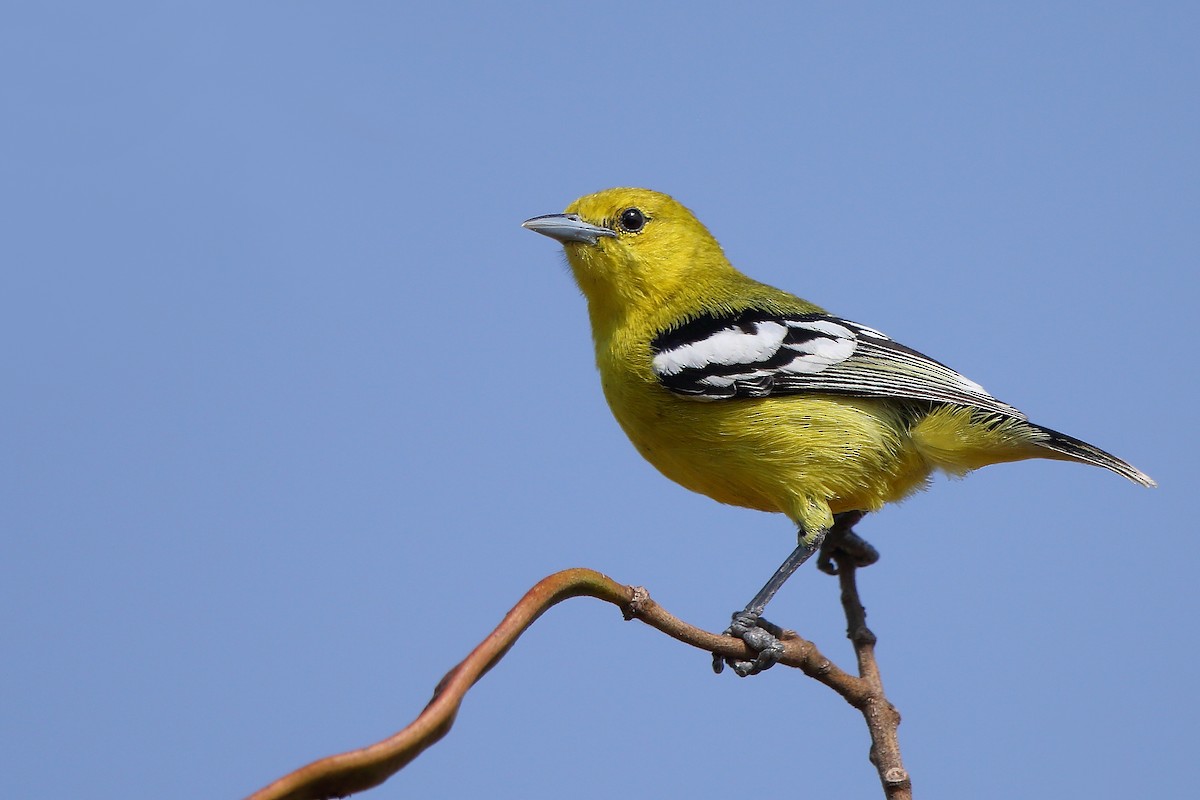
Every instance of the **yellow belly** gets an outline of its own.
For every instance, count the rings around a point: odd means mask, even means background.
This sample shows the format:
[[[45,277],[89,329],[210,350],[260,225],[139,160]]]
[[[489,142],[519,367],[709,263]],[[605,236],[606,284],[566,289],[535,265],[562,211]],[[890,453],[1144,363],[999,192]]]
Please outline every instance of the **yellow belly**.
[[[915,449],[905,425],[883,400],[813,396],[698,402],[643,384],[637,397],[604,387],[614,414],[639,452],[667,477],[690,489],[727,504],[786,514],[809,531],[832,524],[832,514],[852,510],[875,510],[924,486],[933,466]]]

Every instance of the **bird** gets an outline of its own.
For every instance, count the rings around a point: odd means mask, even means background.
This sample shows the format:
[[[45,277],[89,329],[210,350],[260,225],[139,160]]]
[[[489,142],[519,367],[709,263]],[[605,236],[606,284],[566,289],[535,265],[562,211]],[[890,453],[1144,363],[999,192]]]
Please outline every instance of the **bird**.
[[[638,452],[669,480],[722,503],[786,515],[797,526],[797,545],[749,604],[734,614],[726,634],[741,638],[757,654],[753,660],[727,659],[738,676],[754,675],[773,665],[782,653],[777,627],[761,619],[766,606],[786,580],[820,547],[831,531],[846,530],[861,517],[926,487],[935,471],[957,476],[987,465],[1036,458],[1064,460],[1102,467],[1145,487],[1156,486],[1148,475],[1098,447],[1030,421],[1019,409],[995,398],[976,381],[870,327],[841,318],[806,300],[748,277],[730,263],[717,240],[690,210],[667,194],[640,188],[611,188],[575,199],[562,213],[534,216],[522,227],[561,242],[573,277],[586,300],[602,388],[613,415]]]

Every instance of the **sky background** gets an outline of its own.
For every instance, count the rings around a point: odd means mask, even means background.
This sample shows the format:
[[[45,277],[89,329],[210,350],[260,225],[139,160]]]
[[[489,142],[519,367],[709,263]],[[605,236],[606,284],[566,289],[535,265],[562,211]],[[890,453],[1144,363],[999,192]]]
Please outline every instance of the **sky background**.
[[[1194,3],[811,3],[451,4],[376,2],[10,3],[0,28],[0,727],[5,793],[18,798],[238,798],[311,759],[374,742],[410,722],[440,679],[540,577],[581,565],[639,585],[682,619],[719,631],[796,542],[786,518],[720,506],[669,483],[638,457],[607,412],[594,369],[585,309],[557,245],[519,224],[609,185],[640,185],[672,193],[706,222],[739,268],[950,363],[1042,423],[1096,443],[1152,474],[1162,487],[1145,491],[1102,470],[1049,461],[992,467],[871,516],[858,528],[884,555],[860,580],[889,696],[904,715],[899,741],[920,798],[1184,797],[1195,790],[1198,541],[1189,511],[1196,486],[1196,269],[1200,252],[1200,12]],[[468,696],[450,735],[369,797],[716,797],[776,791],[815,797],[879,797],[862,718],[829,690],[787,668],[746,680],[711,674],[707,658],[589,599],[552,609]],[[771,616],[852,666],[834,581],[807,566],[774,601]]]

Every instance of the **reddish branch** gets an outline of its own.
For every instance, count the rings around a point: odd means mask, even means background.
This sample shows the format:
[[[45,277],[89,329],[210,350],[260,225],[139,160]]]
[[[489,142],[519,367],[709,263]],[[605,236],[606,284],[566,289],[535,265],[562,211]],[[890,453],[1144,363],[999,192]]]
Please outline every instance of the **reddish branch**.
[[[505,617],[497,628],[438,683],[432,700],[411,724],[388,738],[367,747],[320,759],[292,772],[250,796],[247,800],[314,800],[346,796],[379,785],[448,733],[465,693],[506,653],[516,640],[545,610],[571,597],[589,596],[617,605],[627,619],[637,619],[682,642],[724,657],[751,659],[754,655],[741,641],[693,627],[665,611],[642,588],[623,585],[593,570],[578,568],[555,573],[536,584]],[[853,565],[840,570],[839,578],[849,627],[848,633],[858,657],[860,677],[847,673],[825,658],[813,644],[789,631],[783,640],[787,651],[779,663],[800,669],[807,675],[833,689],[864,715],[872,739],[871,758],[879,772],[887,799],[904,800],[911,797],[910,783],[901,763],[896,734],[900,716],[884,695],[874,654],[874,636],[865,626],[865,612],[858,598]]]

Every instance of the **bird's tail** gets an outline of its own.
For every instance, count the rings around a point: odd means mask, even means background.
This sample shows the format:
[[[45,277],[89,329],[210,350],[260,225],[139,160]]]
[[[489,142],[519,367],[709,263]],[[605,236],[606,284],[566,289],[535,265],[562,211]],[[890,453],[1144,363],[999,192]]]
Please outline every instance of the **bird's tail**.
[[[1042,426],[1031,423],[1027,423],[1047,436],[1047,440],[1038,440],[1037,444],[1058,454],[1063,458],[1105,468],[1145,487],[1152,488],[1157,486],[1156,482],[1147,475],[1126,462],[1101,449],[1078,439]]]

